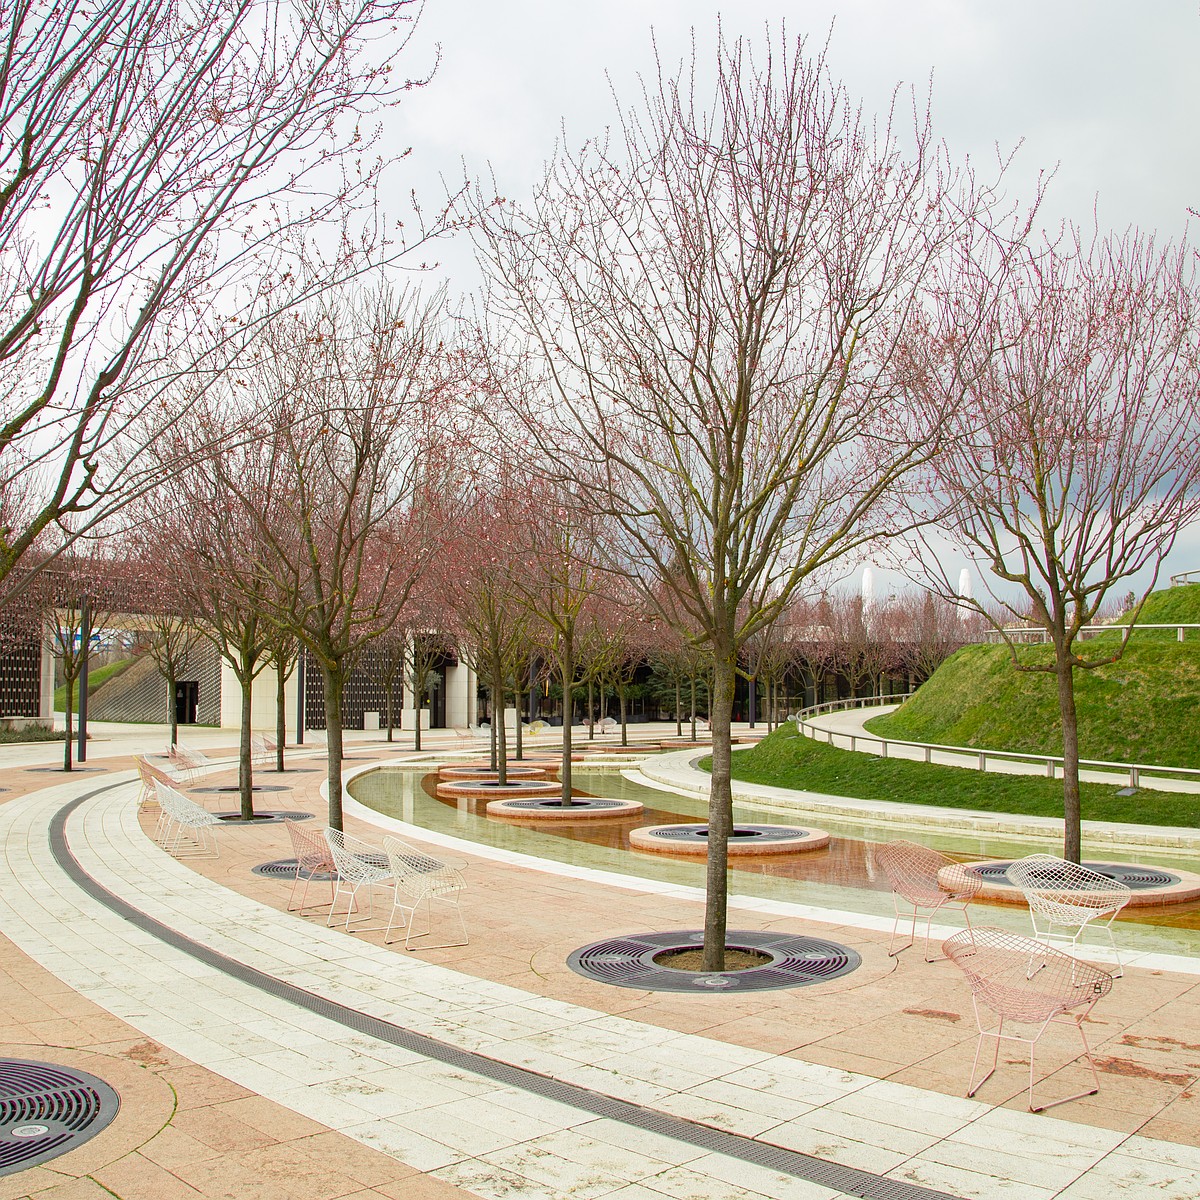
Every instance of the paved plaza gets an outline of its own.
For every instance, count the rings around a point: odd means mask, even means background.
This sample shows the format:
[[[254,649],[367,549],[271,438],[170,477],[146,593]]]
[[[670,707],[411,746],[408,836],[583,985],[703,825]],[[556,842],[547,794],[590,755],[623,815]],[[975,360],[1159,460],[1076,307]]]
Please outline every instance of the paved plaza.
[[[376,932],[352,935],[286,911],[290,881],[251,874],[251,866],[292,855],[280,825],[219,830],[219,859],[175,861],[151,842],[155,814],[139,815],[131,752],[153,748],[162,735],[112,727],[97,731],[86,770],[70,778],[48,770],[61,746],[0,747],[0,833],[7,869],[1,892],[3,1055],[80,1067],[108,1081],[122,1096],[117,1120],[89,1143],[47,1164],[0,1178],[0,1197],[92,1198],[489,1197],[727,1200],[889,1194],[1079,1200],[1200,1196],[1200,958],[1142,950],[1087,1022],[1101,1072],[1101,1093],[1036,1116],[1025,1111],[1025,1063],[1010,1053],[974,1101],[963,1098],[977,1038],[968,986],[952,964],[886,954],[891,918],[784,899],[734,898],[730,926],[829,937],[861,955],[860,969],[816,986],[744,995],[681,995],[608,986],[576,975],[565,963],[574,948],[623,933],[696,928],[703,910],[695,889],[455,841],[451,851],[466,862],[468,947],[409,952]],[[324,815],[322,758],[289,751],[289,773],[262,772],[259,781],[286,788],[255,803]],[[1085,1085],[1068,1032],[1042,1040],[1038,1063],[1048,1095],[1067,1095]],[[347,829],[377,842],[390,828],[417,842],[422,832],[349,803]],[[351,744],[350,770],[404,758],[370,734]],[[194,739],[207,755],[231,754],[230,734],[210,730]],[[426,833],[423,843],[443,853],[452,838]],[[794,1171],[798,1153],[816,1161],[807,1176]],[[227,761],[204,784],[231,782]],[[441,735],[446,751],[473,748]]]

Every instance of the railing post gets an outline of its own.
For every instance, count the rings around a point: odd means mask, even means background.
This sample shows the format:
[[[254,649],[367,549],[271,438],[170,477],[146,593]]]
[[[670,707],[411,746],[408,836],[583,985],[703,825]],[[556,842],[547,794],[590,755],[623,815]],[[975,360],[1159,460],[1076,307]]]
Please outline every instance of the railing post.
[[[978,769],[982,772],[986,772],[986,754],[980,751],[978,758]]]
[[[924,761],[927,763],[931,763],[931,749],[927,744],[924,750]]]
[[[1140,772],[1138,767],[1132,764],[1130,769],[1129,786],[1136,789],[1139,785]]]
[[[888,758],[888,744],[887,740],[881,740],[880,744],[881,746],[881,757],[885,759]]]
[[[1047,772],[1047,777],[1051,779],[1055,779],[1055,765],[1053,759],[1047,759],[1046,764]]]
[[[1181,644],[1184,640],[1185,630],[1181,625],[1177,630],[1177,639]]]
[[[850,744],[849,748],[852,752],[856,750],[856,735],[850,735]]]

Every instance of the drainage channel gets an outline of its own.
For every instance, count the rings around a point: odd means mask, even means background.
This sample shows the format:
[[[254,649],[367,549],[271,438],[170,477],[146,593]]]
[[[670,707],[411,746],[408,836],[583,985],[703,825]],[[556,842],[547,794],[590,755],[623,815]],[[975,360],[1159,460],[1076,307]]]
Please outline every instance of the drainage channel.
[[[137,928],[227,976],[354,1031],[467,1072],[603,1117],[817,1184],[863,1200],[961,1200],[951,1194],[914,1185],[673,1116],[470,1052],[329,1000],[235,960],[181,934],[107,890],[82,867],[72,853],[66,835],[66,821],[82,804],[126,784],[112,784],[93,790],[64,805],[51,820],[48,843],[56,863],[80,890]]]

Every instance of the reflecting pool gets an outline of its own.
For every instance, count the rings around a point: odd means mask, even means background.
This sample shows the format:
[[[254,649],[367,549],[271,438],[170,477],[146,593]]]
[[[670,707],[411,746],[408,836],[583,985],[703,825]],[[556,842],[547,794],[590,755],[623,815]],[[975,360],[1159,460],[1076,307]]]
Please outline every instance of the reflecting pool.
[[[530,822],[490,818],[485,813],[486,799],[439,800],[432,792],[436,777],[426,763],[419,767],[390,765],[356,776],[347,787],[364,806],[431,831],[544,859],[696,888],[704,887],[704,862],[630,850],[627,836],[631,827],[701,821],[706,817],[704,800],[646,787],[611,771],[573,770],[576,790],[592,795],[641,801],[646,808],[630,819]],[[838,910],[890,917],[894,911],[887,883],[874,868],[873,845],[901,836],[894,828],[820,817],[811,822],[834,836],[826,849],[731,862],[730,892]],[[1122,915],[1119,942],[1132,949],[1200,955],[1200,902],[1182,905],[1128,909]],[[963,860],[1018,857],[1038,849],[1055,852],[1055,846],[977,835],[915,831],[912,838]],[[1028,917],[1021,906],[976,903],[974,922],[1028,931]],[[806,818],[738,802],[735,817],[744,822],[806,825]],[[1137,862],[1196,871],[1198,864],[1184,857],[1138,852]]]

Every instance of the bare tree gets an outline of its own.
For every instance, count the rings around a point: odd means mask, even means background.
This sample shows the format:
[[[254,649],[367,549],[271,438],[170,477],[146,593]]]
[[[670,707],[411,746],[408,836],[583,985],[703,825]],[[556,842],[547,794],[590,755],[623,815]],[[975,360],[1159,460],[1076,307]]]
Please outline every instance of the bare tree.
[[[511,345],[536,345],[543,369],[538,388],[508,397],[525,439],[540,448],[546,471],[612,530],[620,545],[613,564],[642,582],[652,600],[665,586],[712,656],[714,680],[704,970],[723,968],[727,901],[727,843],[732,824],[730,725],[739,652],[749,637],[772,621],[802,580],[889,527],[882,506],[898,480],[930,451],[917,438],[895,374],[908,311],[934,261],[979,202],[939,155],[920,112],[901,138],[890,119],[877,128],[865,123],[819,61],[783,37],[756,60],[747,43],[720,43],[711,108],[691,92],[694,71],[649,84],[644,112],[622,112],[614,147],[602,142],[555,158],[529,207],[478,204],[480,244],[490,274],[492,322]]]
[[[391,75],[392,61],[412,29],[411,0],[193,0],[116,0],[96,5],[4,0],[0,45],[0,364],[0,591],[29,576],[8,577],[42,534],[72,514],[76,535],[156,478],[142,469],[144,443],[178,413],[175,380],[191,372],[211,349],[213,329],[238,330],[275,309],[281,300],[272,282],[291,270],[280,256],[330,222],[340,235],[334,274],[357,271],[356,230],[343,223],[359,208],[369,222],[380,169],[361,118],[414,85]]]
[[[342,827],[343,700],[346,678],[366,646],[397,623],[424,563],[425,549],[453,502],[447,493],[451,456],[445,453],[454,378],[439,326],[440,302],[378,289],[351,300],[330,295],[303,313],[283,317],[266,330],[253,380],[264,405],[257,444],[270,449],[273,503],[266,510],[238,474],[222,481],[255,528],[261,573],[279,584],[264,600],[265,612],[300,640],[321,672],[325,694],[330,826]]]
[[[992,605],[958,599],[984,616],[1028,617],[1046,633],[1054,651],[1048,663],[1023,655],[1009,638],[1014,669],[1050,673],[1056,678],[1064,761],[1064,856],[1078,862],[1081,848],[1075,673],[1117,660],[1129,635],[1082,650],[1079,630],[1094,620],[1112,589],[1141,584],[1134,619],[1180,529],[1200,515],[1200,408],[1200,313],[1192,251],[1183,245],[1160,247],[1135,232],[1086,244],[1071,230],[1058,244],[1039,249],[979,245],[943,289],[911,376],[920,395],[952,413],[952,434],[933,463],[933,490],[946,501],[944,527],[993,578]],[[945,573],[939,579],[947,597],[955,593]],[[937,570],[937,555],[926,554],[928,568]]]

